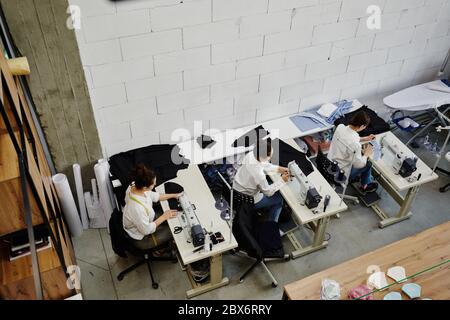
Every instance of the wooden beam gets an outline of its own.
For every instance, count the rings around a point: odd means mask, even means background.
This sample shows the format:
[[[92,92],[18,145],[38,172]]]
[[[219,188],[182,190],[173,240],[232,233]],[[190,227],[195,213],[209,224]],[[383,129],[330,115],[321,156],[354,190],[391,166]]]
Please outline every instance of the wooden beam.
[[[12,74],[12,75],[16,76],[25,75],[29,75],[30,73],[30,67],[28,61],[26,57],[20,57],[18,58],[8,59],[7,62],[9,68]]]

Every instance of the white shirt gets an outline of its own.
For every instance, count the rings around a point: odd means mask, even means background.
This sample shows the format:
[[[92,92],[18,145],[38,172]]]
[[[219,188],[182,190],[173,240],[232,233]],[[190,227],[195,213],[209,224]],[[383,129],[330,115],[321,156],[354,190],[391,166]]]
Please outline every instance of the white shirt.
[[[348,178],[351,171],[352,166],[356,168],[362,168],[366,166],[367,161],[367,157],[362,155],[362,149],[360,141],[360,137],[357,132],[352,129],[348,126],[341,124],[336,128],[330,147],[328,155],[328,159],[337,161],[340,167],[345,173]],[[353,162],[352,164],[352,159],[354,156]]]
[[[284,185],[284,181],[280,181],[269,185],[266,179],[266,174],[278,170],[278,166],[272,164],[268,162],[261,162],[256,159],[253,152],[249,152],[244,158],[241,166],[238,170],[234,178],[234,189],[237,191],[247,195],[253,196],[255,203],[259,202],[263,197],[263,195],[270,197]]]
[[[126,191],[125,200],[126,204],[123,210],[123,224],[124,228],[131,238],[138,240],[142,240],[147,235],[154,233],[156,229],[156,224],[154,223],[155,213],[152,206],[154,202],[158,202],[160,198],[159,192],[147,191],[144,196],[138,195],[131,193],[131,186],[129,186]],[[134,197],[137,201],[133,200]]]

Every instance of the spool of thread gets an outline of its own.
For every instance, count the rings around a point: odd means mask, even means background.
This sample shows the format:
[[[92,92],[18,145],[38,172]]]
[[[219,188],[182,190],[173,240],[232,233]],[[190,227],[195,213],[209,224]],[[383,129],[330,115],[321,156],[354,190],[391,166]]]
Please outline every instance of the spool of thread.
[[[337,162],[335,161],[333,161],[331,165],[330,169],[332,173],[337,173],[339,171],[339,167]]]

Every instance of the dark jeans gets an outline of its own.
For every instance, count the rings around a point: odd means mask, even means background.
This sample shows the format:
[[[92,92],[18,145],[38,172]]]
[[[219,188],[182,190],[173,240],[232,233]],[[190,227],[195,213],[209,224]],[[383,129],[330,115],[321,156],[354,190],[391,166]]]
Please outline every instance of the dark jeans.
[[[137,248],[141,250],[148,250],[165,243],[168,243],[172,238],[172,234],[169,226],[166,222],[157,227],[155,232],[152,234],[146,235],[142,240],[138,240],[132,239],[133,245]]]
[[[283,198],[280,192],[278,190],[273,196],[269,197],[268,197],[264,195],[263,197],[259,202],[255,203],[255,209],[260,209],[267,208],[268,210],[269,217],[270,221],[273,221],[278,222],[279,217],[282,210],[283,202]]]
[[[372,163],[369,161],[367,161],[366,167],[362,168],[354,168],[354,166],[351,170],[350,176],[350,180],[354,180],[359,177],[361,177],[361,184],[362,186],[370,184],[373,180],[372,173]]]

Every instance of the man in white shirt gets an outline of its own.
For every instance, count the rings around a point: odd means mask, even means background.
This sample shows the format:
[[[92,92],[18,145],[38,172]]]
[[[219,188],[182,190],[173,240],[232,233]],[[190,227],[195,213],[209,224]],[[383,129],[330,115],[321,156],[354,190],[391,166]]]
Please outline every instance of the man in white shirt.
[[[277,222],[282,209],[283,199],[279,191],[282,186],[289,180],[289,169],[277,166],[270,163],[273,152],[270,138],[258,141],[253,151],[248,153],[244,158],[241,166],[238,170],[234,178],[234,190],[247,195],[253,196],[255,204],[255,209],[268,208],[269,220]],[[270,172],[279,172],[282,176],[282,181],[271,184],[268,183],[265,175]]]
[[[361,143],[368,142],[374,140],[376,136],[372,135],[361,138],[358,133],[365,129],[370,123],[370,117],[362,111],[355,114],[350,120],[347,126],[340,124],[336,129],[330,147],[328,158],[333,161],[337,161],[339,166],[349,178],[350,182],[360,179],[361,189],[363,193],[376,191],[378,187],[378,183],[374,182],[371,172],[372,164],[369,160],[373,154],[373,148],[371,144],[365,144],[363,149]]]

